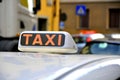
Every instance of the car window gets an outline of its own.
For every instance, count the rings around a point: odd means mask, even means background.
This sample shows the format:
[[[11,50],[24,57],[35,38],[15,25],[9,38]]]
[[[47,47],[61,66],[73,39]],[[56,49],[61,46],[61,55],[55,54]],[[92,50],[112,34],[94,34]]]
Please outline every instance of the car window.
[[[77,43],[81,43],[86,42],[86,37],[73,37],[74,41]]]
[[[120,45],[116,44],[106,43],[94,43],[93,45],[92,43],[90,50],[92,54],[120,54]]]

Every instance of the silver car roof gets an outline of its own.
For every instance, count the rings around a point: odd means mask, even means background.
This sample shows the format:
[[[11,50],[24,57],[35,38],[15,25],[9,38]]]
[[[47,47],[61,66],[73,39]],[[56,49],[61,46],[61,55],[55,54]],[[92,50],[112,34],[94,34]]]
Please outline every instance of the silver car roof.
[[[93,66],[98,64],[100,64],[96,62],[97,61],[101,60],[101,64],[103,62],[109,61],[107,60],[112,60],[116,59],[116,60],[120,61],[120,56],[110,55],[66,55],[56,54],[42,53],[38,53],[14,52],[0,52],[0,79],[3,80],[50,80],[54,80],[54,78],[56,78],[70,70],[78,66],[82,66],[86,68],[86,63],[89,64],[89,62],[96,61],[95,62],[95,63],[87,67]],[[120,68],[120,63],[110,63],[113,64],[117,64]],[[103,59],[105,60],[102,60]]]

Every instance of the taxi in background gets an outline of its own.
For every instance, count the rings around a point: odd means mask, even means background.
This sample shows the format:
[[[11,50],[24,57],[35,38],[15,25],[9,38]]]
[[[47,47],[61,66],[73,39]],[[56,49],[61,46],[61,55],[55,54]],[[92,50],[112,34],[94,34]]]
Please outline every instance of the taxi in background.
[[[104,34],[100,33],[95,32],[97,31],[91,30],[82,30],[81,29],[80,34],[73,34],[72,36],[77,45],[78,49],[78,52],[80,52],[80,51],[86,44],[86,43],[96,39],[103,38],[105,37]]]
[[[82,49],[80,53],[83,54],[109,54],[116,55],[120,55],[120,34],[112,34],[108,36],[105,37],[107,38],[97,39],[92,41],[86,44],[86,46]]]
[[[120,80],[120,56],[116,55],[84,55],[76,54],[77,51],[77,47],[72,37],[69,33],[63,31],[57,32],[47,31],[24,31],[26,32],[22,32],[19,39],[18,48],[21,52],[0,52],[0,80]]]

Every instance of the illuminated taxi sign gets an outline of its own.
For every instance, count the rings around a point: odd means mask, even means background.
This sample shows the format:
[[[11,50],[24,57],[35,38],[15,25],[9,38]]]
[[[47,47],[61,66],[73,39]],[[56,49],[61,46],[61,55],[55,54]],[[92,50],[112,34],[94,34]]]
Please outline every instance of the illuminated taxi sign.
[[[36,33],[23,33],[21,37],[21,45],[26,46],[63,46],[64,45],[65,35],[63,34],[49,34],[51,33],[47,34],[49,33],[45,34],[44,32],[44,34]]]
[[[20,36],[19,41],[18,49],[21,51],[37,52],[52,52],[56,53],[54,52],[59,53],[73,53],[77,52],[77,48],[75,43],[71,35],[68,33],[64,31],[26,31],[22,32]]]

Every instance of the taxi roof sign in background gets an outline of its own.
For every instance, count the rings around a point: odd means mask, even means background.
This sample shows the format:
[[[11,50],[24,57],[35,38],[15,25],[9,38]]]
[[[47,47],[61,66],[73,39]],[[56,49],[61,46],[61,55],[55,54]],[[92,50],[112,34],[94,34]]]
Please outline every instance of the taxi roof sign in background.
[[[77,5],[76,8],[76,15],[82,16],[86,15],[86,6],[84,5]]]

